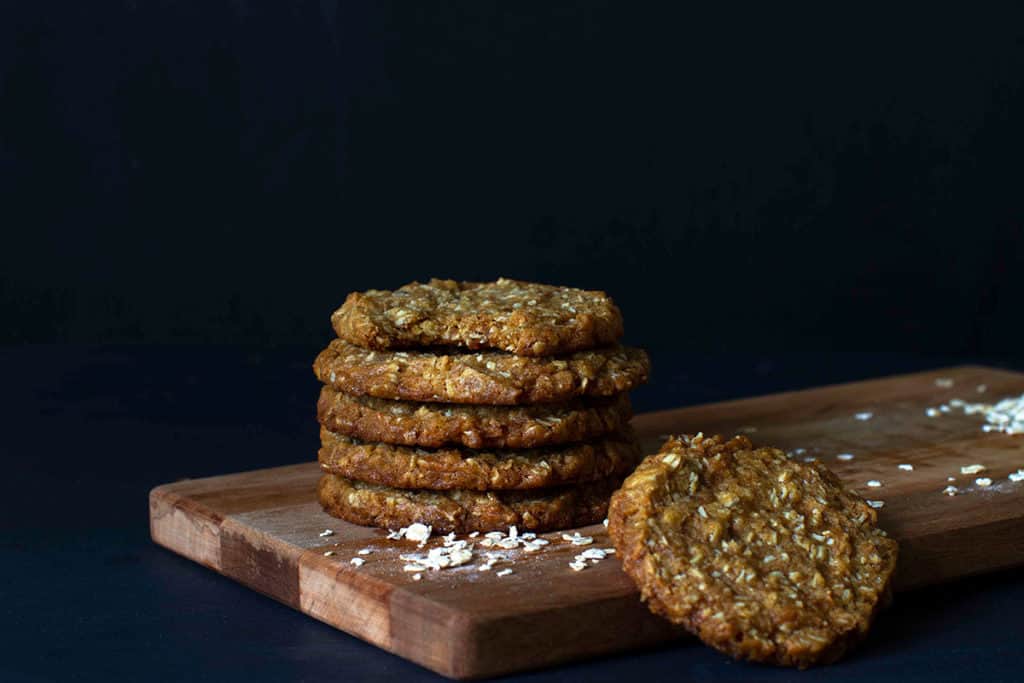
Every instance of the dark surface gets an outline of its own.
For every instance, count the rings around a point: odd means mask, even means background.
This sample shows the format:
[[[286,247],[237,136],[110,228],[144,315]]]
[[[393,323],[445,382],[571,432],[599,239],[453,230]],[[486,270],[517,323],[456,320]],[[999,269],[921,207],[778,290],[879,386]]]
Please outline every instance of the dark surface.
[[[436,679],[433,674],[324,625],[152,544],[148,538],[147,493],[152,486],[173,480],[286,464],[315,458],[317,432],[314,415],[317,386],[308,367],[316,348],[265,351],[225,348],[49,347],[0,350],[0,375],[4,382],[2,460],[4,467],[0,544],[0,680],[293,680]],[[856,655],[836,665],[803,673],[738,664],[692,642],[524,674],[523,680],[896,680],[1020,680],[1020,616],[1024,611],[1024,583],[1018,570],[900,595]],[[653,350],[654,383],[635,393],[641,411],[981,360],[1013,369],[1024,369],[1024,359],[884,354],[690,354]]]
[[[670,334],[679,348],[928,350],[967,353],[1006,352],[1024,347],[1020,168],[1024,148],[1024,3],[981,9],[920,3],[787,9],[775,3],[663,3],[477,0],[422,2],[307,0],[80,1],[0,2],[0,204],[5,242],[0,261],[0,344],[142,342],[317,344],[346,292],[438,276],[491,279],[499,275],[607,289],[627,311],[627,326],[643,346]]]

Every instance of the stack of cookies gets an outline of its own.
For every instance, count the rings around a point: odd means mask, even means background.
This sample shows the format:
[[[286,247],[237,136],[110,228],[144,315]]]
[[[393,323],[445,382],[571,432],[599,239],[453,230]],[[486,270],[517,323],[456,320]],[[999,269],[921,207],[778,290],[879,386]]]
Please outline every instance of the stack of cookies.
[[[647,380],[649,360],[643,351],[618,345],[623,331],[621,312],[604,293],[501,279],[487,284],[437,280],[407,285],[397,290],[352,293],[331,320],[338,337],[315,359],[314,372],[324,386],[317,406],[321,432],[319,500],[328,513],[358,524],[395,528],[420,522],[442,532],[490,531],[514,525],[526,530],[544,531],[595,523],[605,518],[609,497],[640,459],[640,451],[628,425],[632,410],[626,392]]]

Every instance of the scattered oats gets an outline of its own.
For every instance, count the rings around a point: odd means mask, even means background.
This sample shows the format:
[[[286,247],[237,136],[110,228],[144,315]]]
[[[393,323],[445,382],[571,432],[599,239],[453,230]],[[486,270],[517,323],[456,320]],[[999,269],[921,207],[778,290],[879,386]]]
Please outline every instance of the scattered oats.
[[[446,546],[452,545],[455,542],[456,534],[452,532],[442,537],[443,543]]]
[[[518,531],[516,525],[509,526],[508,534],[508,538],[515,540],[518,536]]]
[[[492,563],[485,563],[478,566],[478,571],[489,571],[492,569],[493,565]]]
[[[799,448],[794,449],[793,453],[797,455],[801,455],[805,453],[806,453],[806,448],[799,447]]]
[[[848,453],[841,453],[836,456],[837,460],[845,461],[849,461],[854,459],[854,454]]]
[[[405,539],[419,543],[421,546],[427,542],[431,536],[432,528],[431,526],[420,523],[414,523],[405,529]]]
[[[954,385],[954,380],[951,378],[936,378],[934,382],[935,386],[942,388],[952,388]]]
[[[808,456],[803,459],[803,461],[807,463],[816,462],[817,460],[818,459],[814,456]]]
[[[417,573],[412,576],[413,581],[419,581],[423,578],[421,573]]]
[[[425,571],[427,568],[418,564],[407,564],[403,566],[403,571],[408,572],[418,572]]]
[[[898,467],[900,470],[907,471],[913,471],[914,469],[913,465],[911,464],[899,464]]]
[[[371,554],[374,551],[370,548],[363,548],[359,550],[358,549],[357,554],[363,556]]]
[[[976,474],[985,471],[986,467],[980,464],[972,464],[974,465],[964,466],[960,467],[961,474],[967,475]]]
[[[866,482],[867,487],[877,488],[882,486],[881,482],[877,480],[870,480]]]
[[[951,409],[949,405],[944,404],[939,406],[939,411],[942,413],[947,413],[951,412]]]
[[[992,484],[992,480],[987,477],[982,477],[975,480],[976,485],[983,487],[987,487]]]
[[[588,567],[587,563],[579,561],[574,561],[569,563],[569,567],[578,572]]]
[[[590,548],[575,557],[576,561],[585,560],[603,560],[608,555],[604,550],[596,548]]]
[[[872,419],[874,413],[870,411],[862,411],[864,412],[859,412],[854,415],[854,419],[861,421],[866,421]]]
[[[533,542],[528,542],[523,545],[524,551],[529,553],[534,552],[541,550],[543,546],[541,544],[537,544]]]
[[[319,533],[319,537],[326,537],[330,536],[334,534],[334,531],[330,529],[325,529]]]
[[[577,546],[588,545],[593,542],[593,537],[581,536],[578,531],[571,535],[567,534],[562,534],[562,539],[571,543]]]
[[[1024,481],[1024,469],[1018,469],[1017,471],[1008,475],[1009,480],[1013,482],[1019,482]]]
[[[604,519],[602,523],[604,527],[608,528],[608,524],[609,522],[607,518],[605,519]]]
[[[959,493],[959,489],[956,486],[950,485],[943,489],[943,493],[948,496],[954,496]]]
[[[513,570],[508,568],[507,568],[496,572],[495,576],[496,575],[498,577],[502,577],[507,576],[513,574]]]
[[[356,567],[361,567],[365,562],[364,558],[358,557],[354,557],[350,559],[350,563]]]
[[[606,548],[604,549],[603,549],[605,553],[609,555],[613,555],[617,553],[615,548]]]
[[[947,477],[947,481],[951,482],[956,481],[956,478],[952,476],[948,476],[950,477]]]
[[[323,556],[328,557],[334,556],[335,555],[335,551],[330,550],[323,552]]]
[[[479,531],[475,531],[469,534],[469,538],[475,538],[479,536]]]
[[[867,504],[871,507],[875,509],[879,509],[885,506],[884,501],[878,500],[866,500]]]
[[[927,416],[932,418],[940,416],[940,411],[933,407],[928,407],[925,412]]]
[[[390,540],[399,540],[403,538],[404,530],[400,530],[396,531],[391,529],[388,533],[386,538]]]
[[[987,390],[987,385],[983,384],[979,384],[976,388],[976,392],[979,393],[985,393]]]

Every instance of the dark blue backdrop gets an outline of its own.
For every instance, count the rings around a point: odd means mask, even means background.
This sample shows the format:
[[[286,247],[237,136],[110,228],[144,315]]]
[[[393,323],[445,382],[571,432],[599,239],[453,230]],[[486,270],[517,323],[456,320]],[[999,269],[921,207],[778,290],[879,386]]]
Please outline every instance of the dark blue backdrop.
[[[634,342],[688,348],[874,348],[988,352],[1018,348],[1024,338],[1018,309],[1024,293],[1019,161],[1024,155],[1024,10],[852,7],[787,13],[777,7],[637,7],[635,3],[390,2],[131,1],[8,3],[0,20],[0,195],[6,244],[0,251],[0,341],[178,341],[315,343],[327,333],[327,315],[351,288],[388,287],[431,275],[490,279],[500,274],[606,289],[623,305]]]

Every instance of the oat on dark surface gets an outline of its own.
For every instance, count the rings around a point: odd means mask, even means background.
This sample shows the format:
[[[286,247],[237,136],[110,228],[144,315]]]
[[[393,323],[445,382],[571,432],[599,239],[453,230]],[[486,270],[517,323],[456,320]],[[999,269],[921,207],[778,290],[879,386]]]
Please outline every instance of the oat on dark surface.
[[[658,454],[647,457],[614,495],[609,512],[609,529],[626,573],[633,578],[651,610],[688,629],[708,644],[736,658],[803,667],[836,660],[865,635],[878,609],[888,600],[898,545],[876,527],[876,513],[863,499],[845,489],[836,477],[823,466],[792,461],[776,448],[754,448],[746,437],[726,439],[677,436],[667,441]]]
[[[414,282],[393,291],[377,290],[350,293],[343,305],[331,316],[332,324],[339,337],[356,345],[379,350],[390,350],[442,345],[460,346],[469,349],[498,349],[524,356],[547,356],[613,344],[623,335],[623,323],[620,311],[605,293],[505,279],[483,283],[433,279],[427,283]]]
[[[585,441],[618,431],[627,425],[632,414],[629,396],[624,393],[607,398],[579,399],[567,403],[520,406],[489,406],[442,403],[419,403],[350,395],[324,385],[318,403],[318,420],[331,431],[366,441],[376,441],[399,445],[435,448],[453,444],[473,448],[530,448]]]
[[[616,475],[624,476],[640,460],[640,449],[630,430],[585,443],[535,449],[497,450],[481,450],[451,447],[436,449],[428,449],[357,440],[322,429],[319,461],[322,470],[366,482],[399,488],[440,490],[463,489],[476,491],[543,488],[597,480]]]

